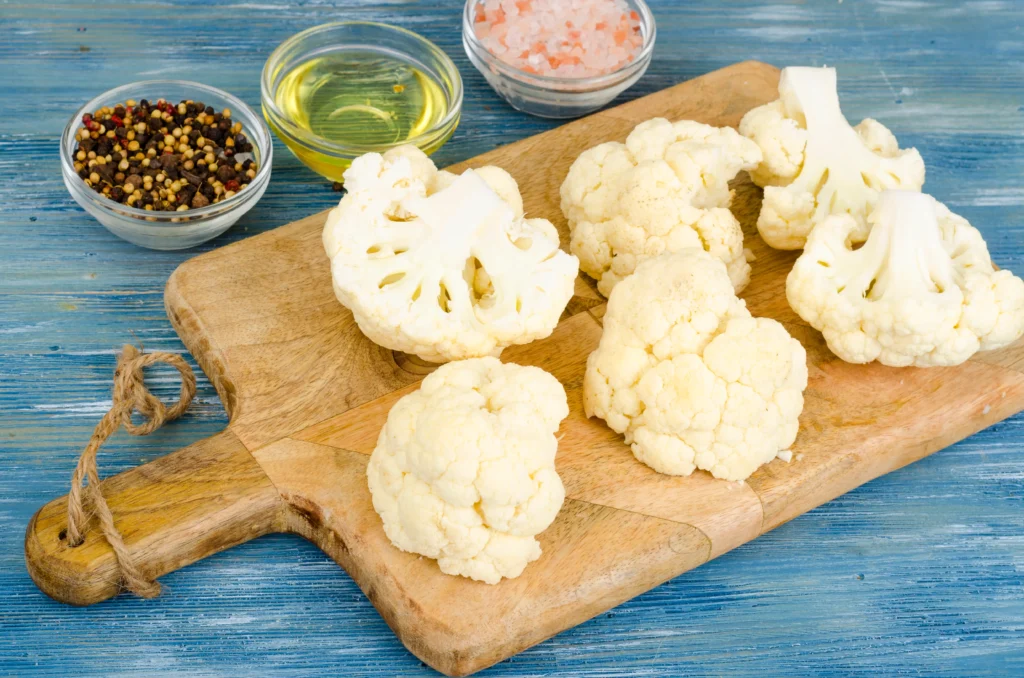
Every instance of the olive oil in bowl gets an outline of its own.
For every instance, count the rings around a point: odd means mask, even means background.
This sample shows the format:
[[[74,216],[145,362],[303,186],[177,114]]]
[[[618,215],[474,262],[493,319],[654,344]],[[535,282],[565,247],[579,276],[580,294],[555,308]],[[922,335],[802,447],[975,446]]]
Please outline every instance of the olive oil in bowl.
[[[435,151],[449,139],[458,123],[462,100],[461,80],[453,64],[441,50],[416,34],[398,28],[379,24],[351,22],[321,26],[304,32],[283,43],[269,59],[263,75],[264,113],[271,127],[304,164],[334,181],[340,181],[351,160],[365,152],[380,151],[410,142],[429,154]]]
[[[277,95],[277,106],[296,124],[318,136],[339,144],[361,146],[384,146],[404,143],[425,133],[446,116],[448,111],[447,97],[436,80],[413,65],[396,58],[370,52],[343,52],[313,59],[296,67],[282,79]]]

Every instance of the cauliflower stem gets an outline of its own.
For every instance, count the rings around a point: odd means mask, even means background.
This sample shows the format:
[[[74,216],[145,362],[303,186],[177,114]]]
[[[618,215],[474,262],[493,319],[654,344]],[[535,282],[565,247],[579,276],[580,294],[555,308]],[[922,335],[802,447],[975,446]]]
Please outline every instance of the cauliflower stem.
[[[833,279],[839,293],[849,300],[867,299],[872,302],[887,302],[897,299],[927,299],[931,294],[940,296],[955,286],[952,260],[943,247],[936,219],[934,203],[923,196],[889,194],[878,206],[871,219],[873,228],[864,246],[835,261]]]

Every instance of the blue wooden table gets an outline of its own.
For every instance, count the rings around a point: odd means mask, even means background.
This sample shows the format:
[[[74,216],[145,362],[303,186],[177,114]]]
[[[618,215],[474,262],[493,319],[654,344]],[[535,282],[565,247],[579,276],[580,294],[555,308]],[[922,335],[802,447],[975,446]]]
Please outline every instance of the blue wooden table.
[[[76,457],[108,404],[115,347],[137,339],[152,349],[185,352],[163,312],[162,289],[168,275],[182,260],[336,204],[338,195],[279,146],[270,187],[260,204],[230,232],[196,251],[173,253],[148,252],[114,238],[73,203],[60,180],[57,137],[73,111],[96,93],[131,80],[181,76],[224,88],[257,106],[259,71],[274,45],[301,29],[336,19],[389,21],[426,34],[454,57],[466,82],[463,126],[436,158],[442,166],[552,127],[553,123],[519,114],[504,105],[466,61],[458,32],[461,7],[457,1],[253,0],[212,5],[196,0],[103,3],[0,0],[0,676],[58,676],[413,676],[433,673],[405,651],[347,575],[311,545],[289,535],[261,539],[163,578],[165,594],[153,602],[127,596],[79,610],[50,601],[34,587],[23,566],[22,539],[27,520],[42,503],[66,492]],[[900,472],[884,477],[694,571],[490,670],[485,675],[733,675],[895,673],[930,675],[1024,675],[1024,416],[1018,416]],[[661,36],[650,72],[624,99],[640,96],[739,60],[757,59],[781,65],[838,65],[845,111],[853,119],[871,115],[891,126],[905,145],[917,145],[929,166],[928,189],[983,230],[997,263],[1024,272],[1024,2],[1016,0],[663,0],[652,2]],[[119,434],[100,455],[101,472],[110,475],[211,435],[227,423],[212,386],[201,377],[198,400],[187,418],[143,440]],[[177,383],[169,371],[154,378],[158,395],[172,397]]]

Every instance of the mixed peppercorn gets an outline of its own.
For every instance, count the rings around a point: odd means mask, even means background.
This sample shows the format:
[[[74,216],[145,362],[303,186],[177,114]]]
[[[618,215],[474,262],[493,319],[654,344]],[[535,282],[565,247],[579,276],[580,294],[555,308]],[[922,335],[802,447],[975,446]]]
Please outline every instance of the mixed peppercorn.
[[[174,105],[161,98],[152,103],[144,99],[136,103],[132,100],[82,116],[83,127],[76,134],[77,145],[73,154],[75,171],[93,190],[121,204],[150,211],[186,211],[222,201],[242,190],[255,178],[259,168],[252,154],[253,146],[244,133],[240,122],[232,122],[230,109],[218,112],[200,102],[187,100]]]

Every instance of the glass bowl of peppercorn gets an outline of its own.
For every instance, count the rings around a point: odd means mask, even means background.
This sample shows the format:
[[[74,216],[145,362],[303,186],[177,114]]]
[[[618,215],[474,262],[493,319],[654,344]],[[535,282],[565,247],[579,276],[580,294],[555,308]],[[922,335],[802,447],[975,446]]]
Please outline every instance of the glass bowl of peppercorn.
[[[266,189],[271,175],[272,143],[269,131],[262,118],[236,97],[215,88],[192,82],[172,80],[156,80],[130,84],[105,92],[83,106],[68,123],[61,141],[61,161],[64,181],[74,200],[114,234],[139,246],[160,250],[176,250],[196,246],[222,234],[255,205]]]

